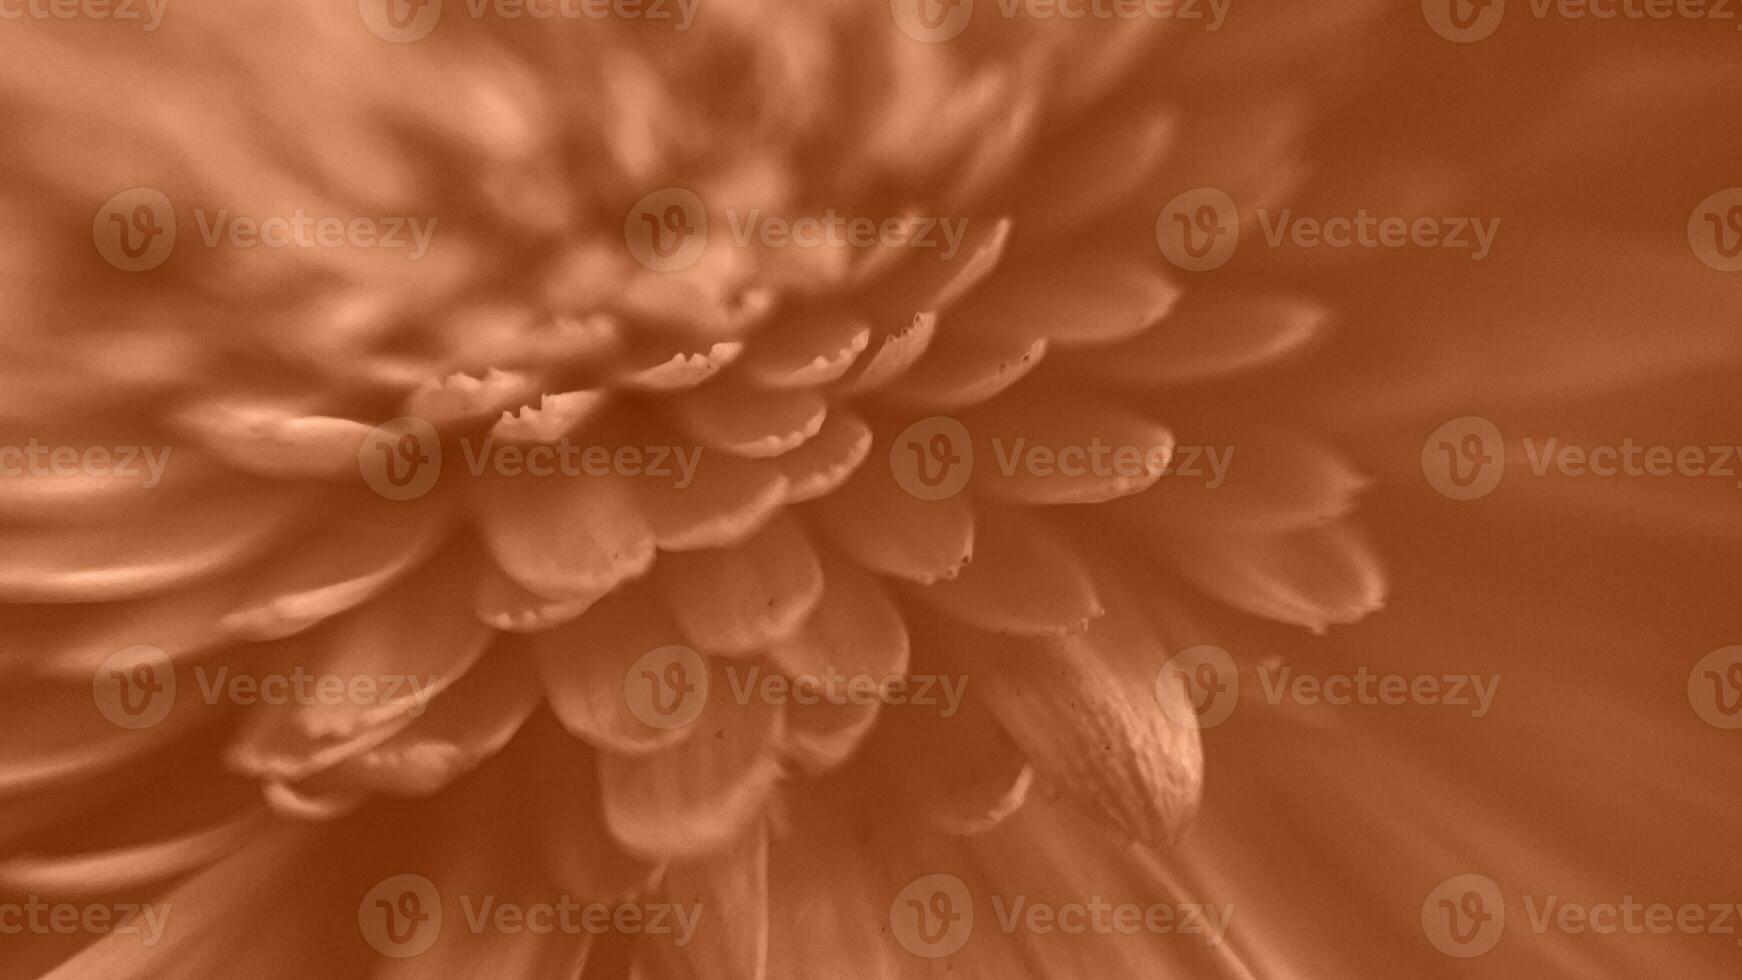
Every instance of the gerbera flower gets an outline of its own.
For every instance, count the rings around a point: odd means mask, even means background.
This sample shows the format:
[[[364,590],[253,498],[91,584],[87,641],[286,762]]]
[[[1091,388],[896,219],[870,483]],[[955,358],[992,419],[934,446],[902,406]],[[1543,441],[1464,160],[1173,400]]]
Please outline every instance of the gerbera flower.
[[[1261,643],[1232,642],[1247,621],[1319,633],[1379,608],[1387,577],[1350,515],[1366,481],[1290,402],[1309,388],[1285,386],[1339,321],[1312,277],[1261,259],[1195,273],[1167,262],[1167,202],[1207,186],[1250,209],[1299,193],[1319,107],[1346,96],[1356,64],[1327,74],[1314,59],[1362,30],[1370,4],[1208,36],[1184,20],[1075,24],[981,11],[963,31],[875,4],[709,3],[686,31],[642,16],[513,21],[472,5],[325,10],[191,2],[147,35],[96,22],[27,24],[0,70],[14,142],[4,214],[9,275],[5,418],[18,446],[159,450],[161,483],[89,464],[6,479],[10,555],[0,568],[11,737],[4,740],[5,892],[48,902],[165,908],[163,931],[32,935],[21,968],[76,975],[433,973],[723,975],[1242,972],[1287,962],[1221,911],[1233,890],[1195,844],[1176,852],[1204,792],[1202,724],[1174,656],[1214,644],[1248,672]],[[1021,908],[1130,907],[1170,925],[1087,936],[1035,927]],[[610,926],[533,926],[565,904],[610,910]],[[1211,653],[1188,661],[1199,694],[1228,679]]]

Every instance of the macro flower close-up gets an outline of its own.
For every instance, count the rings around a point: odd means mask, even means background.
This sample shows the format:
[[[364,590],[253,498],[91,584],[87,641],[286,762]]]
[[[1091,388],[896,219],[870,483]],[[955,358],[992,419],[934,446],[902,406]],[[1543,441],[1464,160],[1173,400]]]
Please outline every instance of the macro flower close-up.
[[[1733,139],[1742,34],[1719,0],[1344,0],[1312,8],[1265,0],[4,0],[0,8],[0,977],[1728,976],[1740,958],[1742,635],[1733,593],[1741,476],[1742,173]]]

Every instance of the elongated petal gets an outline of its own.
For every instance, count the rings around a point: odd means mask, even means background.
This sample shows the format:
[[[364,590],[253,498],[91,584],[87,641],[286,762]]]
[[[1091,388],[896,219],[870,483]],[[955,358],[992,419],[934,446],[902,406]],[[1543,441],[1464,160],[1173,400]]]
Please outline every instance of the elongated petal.
[[[1165,545],[1180,573],[1207,593],[1236,608],[1322,633],[1332,625],[1353,622],[1382,607],[1386,591],[1386,576],[1375,553],[1346,522],[1282,534],[1215,535],[1205,538],[1178,538]]]

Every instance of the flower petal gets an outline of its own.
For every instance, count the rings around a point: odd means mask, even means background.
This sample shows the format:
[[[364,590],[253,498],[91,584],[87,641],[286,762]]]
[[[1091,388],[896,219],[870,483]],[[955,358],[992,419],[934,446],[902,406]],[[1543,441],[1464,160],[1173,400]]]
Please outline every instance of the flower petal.
[[[1036,518],[1014,508],[984,507],[980,508],[975,559],[956,578],[907,588],[907,594],[954,620],[992,633],[1037,636],[1060,636],[1081,631],[1104,612],[1087,568],[1070,544]]]
[[[755,338],[755,343],[738,368],[745,378],[761,386],[778,389],[817,386],[835,381],[847,372],[869,344],[872,325],[862,317],[841,311],[818,312],[797,311]]]
[[[868,678],[878,683],[906,673],[909,650],[907,631],[899,610],[877,579],[843,559],[830,555],[824,562],[825,589],[821,600],[800,633],[770,648],[767,655],[797,687],[806,684],[816,685],[821,697],[810,705],[795,699],[788,704],[785,748],[807,771],[818,772],[835,767],[851,754],[876,722],[880,702],[858,703],[842,688],[853,678]]]
[[[1141,334],[1167,317],[1181,293],[1180,288],[1157,268],[1157,263],[1135,259],[1126,254],[1085,251],[1061,260],[1051,258],[1043,265],[1008,270],[992,287],[981,291],[951,314],[948,330],[982,337],[1013,336],[1029,340],[1043,337],[1059,348],[1116,344]]]
[[[655,556],[654,534],[637,506],[627,477],[609,473],[581,478],[487,476],[482,483],[480,526],[489,548],[503,570],[529,591],[555,599],[573,599],[606,591],[647,571]]]
[[[693,725],[659,729],[635,715],[626,695],[626,685],[634,680],[629,674],[638,660],[652,651],[681,643],[681,635],[651,583],[635,583],[606,596],[581,619],[533,637],[532,642],[552,710],[569,732],[592,745],[623,755],[639,755],[678,741],[692,733]]]
[[[796,520],[781,514],[741,544],[733,547],[666,555],[654,573],[679,626],[696,649],[725,653],[750,653],[787,638],[801,627],[822,594],[824,581],[818,557]]]
[[[607,827],[628,853],[650,860],[692,860],[725,848],[758,821],[781,774],[776,754],[783,722],[780,707],[755,696],[741,704],[734,702],[730,680],[717,668],[713,673],[707,704],[693,724],[695,736],[645,754],[627,757],[607,750],[598,753],[598,768]]]
[[[758,821],[744,836],[724,849],[696,861],[675,862],[666,869],[656,893],[660,901],[676,905],[676,912],[696,915],[694,936],[644,934],[634,943],[634,977],[682,977],[697,980],[761,980],[766,974],[768,947],[768,872],[769,842],[766,824]]]
[[[1174,449],[1174,436],[1168,429],[1129,411],[1082,400],[1069,402],[1008,399],[963,417],[975,447],[973,487],[984,494],[1014,503],[1035,505],[1096,504],[1142,492],[1158,481]]]
[[[1304,626],[1316,633],[1324,633],[1330,625],[1354,622],[1383,606],[1387,579],[1376,554],[1346,522],[1280,534],[1217,534],[1204,537],[1178,537],[1162,542],[1181,574],[1204,591],[1236,608],[1279,621]]]
[[[920,583],[929,583],[956,576],[974,554],[975,514],[965,495],[934,501],[923,501],[905,492],[894,478],[889,466],[878,460],[862,468],[836,492],[813,502],[807,510],[831,543],[858,564],[874,571]]]
[[[323,520],[312,534],[300,540],[290,553],[274,559],[268,567],[249,577],[247,595],[219,624],[235,638],[251,641],[277,639],[295,633],[367,601],[433,553],[446,526],[447,511],[438,505],[416,506],[367,495],[353,497],[323,510]]]
[[[706,385],[671,401],[672,411],[682,427],[707,448],[734,455],[755,458],[774,457],[793,450],[818,433],[828,412],[828,404],[816,389],[762,390],[728,379]]]
[[[817,436],[795,450],[779,457],[773,463],[787,478],[785,502],[791,504],[807,501],[832,493],[849,478],[866,459],[873,441],[873,432],[864,419],[844,407],[835,407],[831,412]]]
[[[1139,387],[1198,382],[1254,370],[1295,354],[1323,335],[1329,320],[1328,311],[1314,302],[1286,294],[1212,291],[1191,293],[1164,325],[1126,344],[1082,355],[1073,365],[1089,375]]]

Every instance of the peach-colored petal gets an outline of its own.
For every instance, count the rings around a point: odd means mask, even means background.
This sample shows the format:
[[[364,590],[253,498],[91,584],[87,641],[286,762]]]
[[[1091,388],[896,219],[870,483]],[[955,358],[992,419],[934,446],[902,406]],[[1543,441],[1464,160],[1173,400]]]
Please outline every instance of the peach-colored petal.
[[[989,496],[1013,503],[1030,505],[1097,504],[1140,493],[1158,481],[1174,450],[1175,436],[1168,429],[1135,413],[1085,398],[1068,402],[1007,400],[963,416],[974,443],[973,488]]]
[[[685,909],[702,909],[693,938],[681,945],[674,936],[643,936],[635,944],[634,975],[640,977],[683,977],[698,980],[734,980],[766,977],[768,938],[768,872],[769,836],[765,823],[759,822],[726,848],[697,861],[673,862],[664,873],[657,891],[659,899]]]
[[[974,560],[955,578],[907,588],[910,596],[953,619],[991,633],[1033,636],[1060,636],[1081,631],[1104,611],[1087,567],[1073,545],[1035,517],[1015,508],[983,507],[979,509]]]
[[[642,755],[622,756],[608,750],[598,753],[598,769],[606,822],[613,837],[629,854],[651,860],[692,860],[719,850],[762,818],[770,794],[781,776],[775,757],[783,725],[781,708],[755,696],[737,704],[728,678],[716,670],[706,706],[694,723],[695,736]]]
[[[777,456],[797,448],[819,432],[828,411],[827,403],[816,389],[797,389],[759,392],[743,384],[724,380],[701,387],[672,401],[672,409],[683,428],[708,449],[739,456],[762,458]]]
[[[480,523],[486,543],[501,568],[529,591],[555,599],[571,599],[604,592],[619,583],[643,574],[653,563],[655,544],[653,533],[635,503],[635,494],[627,478],[613,473],[599,476],[528,478],[488,475],[481,482]]]
[[[1159,543],[1168,550],[1176,567],[1187,579],[1211,595],[1239,609],[1323,633],[1330,625],[1353,622],[1382,607],[1387,589],[1386,576],[1373,550],[1346,522],[1281,534],[1221,534],[1205,538],[1180,537]]]
[[[759,385],[771,388],[813,387],[833,382],[846,373],[869,344],[872,326],[860,316],[840,311],[818,312],[798,311],[757,337],[754,346],[738,367],[744,376]]]
[[[532,642],[551,708],[568,732],[590,744],[626,756],[643,754],[689,737],[694,726],[654,727],[635,713],[626,695],[626,687],[641,680],[631,675],[633,666],[647,653],[681,642],[681,635],[652,583],[643,582],[625,587],[604,598],[581,619],[533,637]]]
[[[840,487],[866,459],[873,442],[872,430],[862,417],[844,408],[833,408],[816,436],[797,449],[778,457],[773,463],[787,478],[785,504],[795,504],[825,496]]]
[[[822,595],[824,584],[819,558],[797,521],[783,514],[737,546],[668,555],[661,560],[654,575],[679,626],[696,649],[727,654],[750,654],[793,635],[803,624]]]
[[[807,509],[830,542],[858,564],[878,572],[921,583],[954,577],[973,556],[975,535],[975,512],[965,495],[924,502],[901,489],[883,460],[874,458],[835,493],[817,500]]]

